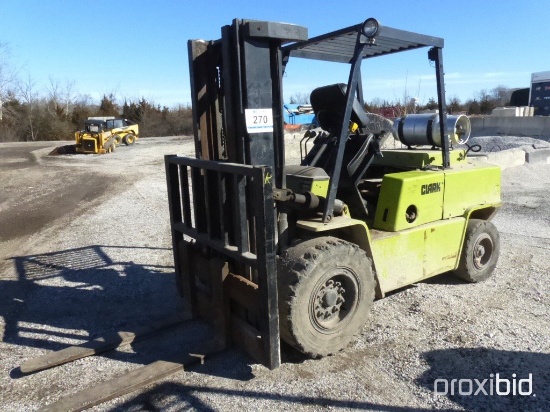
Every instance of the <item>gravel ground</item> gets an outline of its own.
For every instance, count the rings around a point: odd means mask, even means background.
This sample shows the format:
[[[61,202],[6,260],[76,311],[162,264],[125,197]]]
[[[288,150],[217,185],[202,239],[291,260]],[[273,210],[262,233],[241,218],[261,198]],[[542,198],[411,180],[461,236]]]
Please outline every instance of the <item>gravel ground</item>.
[[[548,141],[535,138],[519,136],[480,136],[476,137],[472,137],[468,140],[467,144],[471,146],[480,144],[482,153],[493,152],[517,148],[538,149],[545,149],[550,148],[550,142]]]
[[[142,390],[95,407],[96,411],[263,410],[379,410],[383,411],[464,410],[550,410],[550,300],[548,276],[550,269],[550,217],[546,200],[550,195],[550,164],[510,168],[503,171],[503,207],[494,220],[501,234],[501,256],[493,278],[476,285],[463,283],[446,274],[404,289],[375,302],[372,321],[352,344],[339,354],[319,360],[305,360],[284,346],[282,366],[273,372],[254,362],[237,349],[230,349],[185,372],[178,373]],[[164,176],[163,154],[193,154],[192,141],[182,138],[141,138],[134,147],[120,147],[112,155],[98,156],[75,155],[48,156],[58,142],[0,144],[0,411],[35,410],[64,396],[159,359],[169,360],[178,351],[192,351],[213,333],[202,322],[193,321],[128,347],[23,377],[17,367],[25,360],[115,331],[129,331],[177,312],[181,307],[173,277]],[[531,395],[496,395],[496,374],[513,384],[529,378],[519,388]],[[447,379],[449,394],[434,393],[434,380]],[[476,389],[487,378],[477,396],[457,393]],[[438,381],[437,392],[444,392],[444,381]],[[506,391],[506,382],[500,382],[499,391]]]

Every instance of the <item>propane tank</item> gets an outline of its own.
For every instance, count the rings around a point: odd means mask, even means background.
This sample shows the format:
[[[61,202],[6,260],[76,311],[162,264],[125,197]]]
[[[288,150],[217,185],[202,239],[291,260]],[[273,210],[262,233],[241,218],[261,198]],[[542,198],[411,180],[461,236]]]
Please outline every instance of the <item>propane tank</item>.
[[[427,114],[412,114],[404,116],[395,120],[393,126],[392,133],[395,139],[408,146],[425,145],[437,146],[441,147],[441,140],[439,122],[439,115],[435,113]],[[449,134],[448,139],[454,144],[463,144],[467,142],[470,136],[471,130],[471,124],[469,118],[464,115],[447,115],[447,131]]]

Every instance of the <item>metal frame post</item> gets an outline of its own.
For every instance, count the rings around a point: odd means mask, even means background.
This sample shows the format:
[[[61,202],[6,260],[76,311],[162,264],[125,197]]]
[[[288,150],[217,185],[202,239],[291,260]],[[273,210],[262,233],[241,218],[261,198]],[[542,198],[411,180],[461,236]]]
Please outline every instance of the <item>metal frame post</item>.
[[[332,219],[333,211],[338,187],[345,146],[347,138],[353,103],[357,90],[361,72],[360,72],[363,50],[367,44],[361,42],[362,33],[358,33],[355,51],[351,63],[351,68],[346,93],[346,105],[338,137],[337,152],[332,173],[332,177],[330,181],[327,199],[325,209],[323,213],[323,222],[326,223]]]
[[[447,117],[446,108],[445,91],[444,76],[443,63],[442,48],[438,47],[434,47],[428,51],[428,58],[435,63],[437,87],[438,99],[439,120],[439,124],[441,140],[441,147],[443,159],[443,168],[450,168],[450,163],[449,142],[447,134]]]

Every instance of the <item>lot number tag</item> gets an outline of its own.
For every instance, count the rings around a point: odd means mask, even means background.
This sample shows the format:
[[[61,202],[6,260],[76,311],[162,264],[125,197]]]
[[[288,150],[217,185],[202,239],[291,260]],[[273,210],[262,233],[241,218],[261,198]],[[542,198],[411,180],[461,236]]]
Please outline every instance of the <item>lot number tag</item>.
[[[256,133],[273,132],[273,109],[245,109],[245,118],[247,129],[248,134]]]

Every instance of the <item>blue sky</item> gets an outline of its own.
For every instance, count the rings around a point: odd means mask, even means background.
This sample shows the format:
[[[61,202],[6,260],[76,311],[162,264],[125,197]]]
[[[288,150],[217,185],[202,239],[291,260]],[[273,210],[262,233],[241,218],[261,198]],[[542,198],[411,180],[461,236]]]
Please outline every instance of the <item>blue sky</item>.
[[[220,28],[236,18],[282,21],[308,27],[310,37],[359,23],[369,17],[375,17],[384,25],[445,38],[444,59],[447,98],[457,97],[462,101],[475,97],[481,89],[490,90],[500,85],[508,87],[529,87],[530,73],[550,70],[550,54],[548,47],[550,36],[550,4],[547,0],[517,1],[448,1],[364,0],[315,1],[303,0],[269,2],[232,0],[219,1],[59,0],[0,0],[0,42],[8,45],[11,51],[10,64],[20,69],[20,76],[34,80],[38,91],[46,93],[51,80],[60,84],[74,83],[73,93],[86,94],[97,100],[104,94],[114,93],[118,99],[126,98],[136,100],[142,97],[159,104],[170,106],[190,102],[187,54],[187,40],[199,38],[208,40],[220,38]],[[434,70],[428,63],[427,50],[422,50],[371,60],[362,66],[366,101],[377,98],[391,101],[402,100],[405,94],[425,102],[431,97],[435,97]],[[285,99],[294,94],[308,94],[314,87],[347,80],[347,66],[331,64],[317,64],[304,60],[290,60],[284,82]]]

